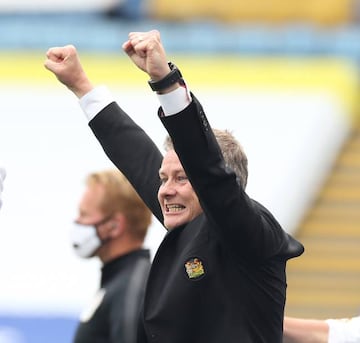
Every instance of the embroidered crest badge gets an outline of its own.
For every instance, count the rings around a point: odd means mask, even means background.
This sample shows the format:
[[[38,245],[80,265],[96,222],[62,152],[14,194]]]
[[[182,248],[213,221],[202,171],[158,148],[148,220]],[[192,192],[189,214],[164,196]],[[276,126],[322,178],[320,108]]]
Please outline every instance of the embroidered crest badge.
[[[189,278],[192,279],[196,279],[203,276],[205,273],[204,267],[202,261],[198,258],[196,257],[189,260],[185,263],[185,269]]]

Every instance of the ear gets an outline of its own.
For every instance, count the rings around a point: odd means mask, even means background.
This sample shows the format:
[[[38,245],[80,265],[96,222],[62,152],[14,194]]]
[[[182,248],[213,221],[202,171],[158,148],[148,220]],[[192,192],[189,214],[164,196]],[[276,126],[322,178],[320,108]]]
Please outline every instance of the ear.
[[[124,233],[126,226],[126,219],[124,215],[120,213],[116,213],[118,214],[115,214],[113,219],[111,220],[110,225],[110,230],[109,235],[111,238],[115,238],[120,236]]]

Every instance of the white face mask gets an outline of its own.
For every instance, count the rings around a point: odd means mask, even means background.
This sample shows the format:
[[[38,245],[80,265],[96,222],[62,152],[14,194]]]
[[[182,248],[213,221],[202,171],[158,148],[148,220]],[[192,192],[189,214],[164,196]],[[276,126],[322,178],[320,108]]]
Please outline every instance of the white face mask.
[[[88,258],[93,256],[96,251],[102,244],[100,238],[98,237],[96,228],[92,225],[85,225],[74,223],[74,226],[71,232],[71,240],[72,246],[75,252],[79,257]]]

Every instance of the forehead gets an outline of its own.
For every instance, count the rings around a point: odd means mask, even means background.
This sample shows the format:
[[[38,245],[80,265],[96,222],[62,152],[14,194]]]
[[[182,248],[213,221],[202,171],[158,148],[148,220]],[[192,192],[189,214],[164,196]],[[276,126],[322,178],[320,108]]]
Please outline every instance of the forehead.
[[[159,172],[160,174],[165,173],[183,172],[184,170],[178,157],[175,151],[173,150],[169,150],[164,156]]]
[[[104,196],[104,188],[102,185],[98,184],[93,184],[91,185],[87,185],[84,190],[82,197],[80,201],[80,208],[90,210],[94,210],[99,208],[101,203]]]

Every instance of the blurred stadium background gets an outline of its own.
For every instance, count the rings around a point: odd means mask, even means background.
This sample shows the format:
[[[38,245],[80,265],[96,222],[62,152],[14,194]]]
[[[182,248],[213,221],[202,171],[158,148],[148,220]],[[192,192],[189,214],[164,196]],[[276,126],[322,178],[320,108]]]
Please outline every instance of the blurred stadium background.
[[[202,101],[214,126],[232,129],[243,144],[249,156],[250,170],[249,193],[272,210],[285,228],[304,243],[306,250],[304,256],[288,263],[288,286],[287,315],[322,318],[357,315],[360,311],[360,143],[359,107],[360,0],[228,0],[224,2],[213,0],[186,0],[176,3],[166,0],[31,0],[0,0],[0,161],[8,170],[4,196],[4,205],[0,214],[0,343],[69,343],[80,312],[97,287],[98,261],[81,261],[72,254],[68,241],[68,230],[75,215],[84,177],[90,171],[111,166],[86,126],[75,98],[42,67],[48,47],[69,44],[77,46],[86,69],[95,83],[107,83],[119,101],[149,132],[160,147],[165,134],[159,123],[143,112],[156,109],[157,103],[146,84],[146,77],[134,68],[120,50],[130,31],[159,29],[170,58],[179,65],[192,89]],[[146,243],[154,254],[163,234],[155,222]]]

